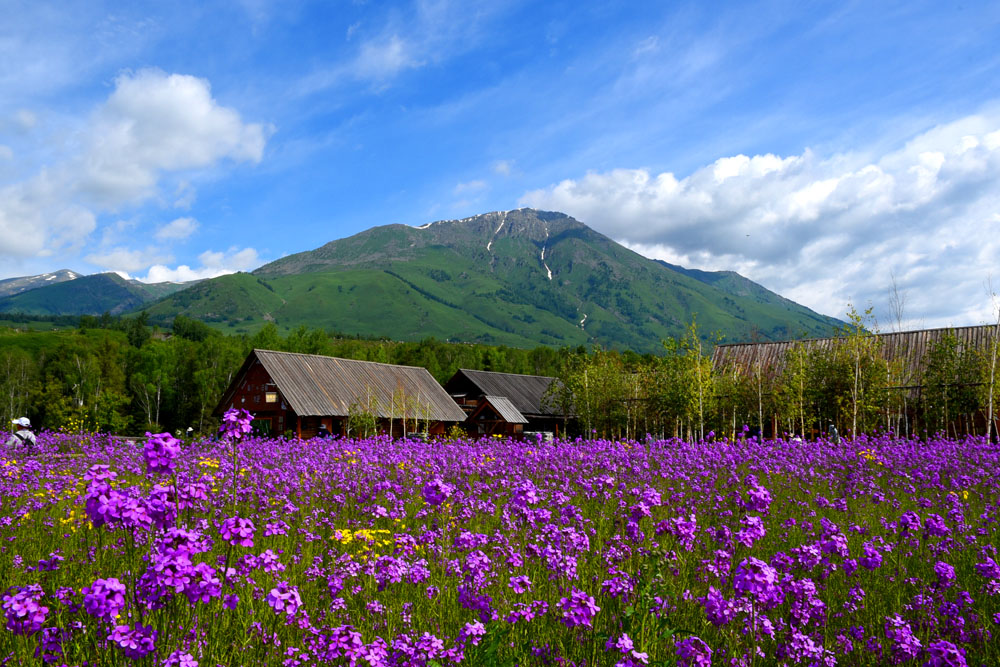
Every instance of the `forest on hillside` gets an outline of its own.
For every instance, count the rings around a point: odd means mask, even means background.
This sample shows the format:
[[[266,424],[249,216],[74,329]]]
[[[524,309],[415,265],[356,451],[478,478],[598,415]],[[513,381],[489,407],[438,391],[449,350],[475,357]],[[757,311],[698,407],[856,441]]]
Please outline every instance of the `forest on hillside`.
[[[70,432],[97,431],[128,435],[193,428],[199,434],[213,433],[218,424],[213,409],[251,349],[267,349],[425,367],[442,384],[461,368],[559,377],[563,386],[547,399],[577,418],[567,425],[573,432],[634,439],[648,434],[696,439],[712,434],[734,436],[747,431],[770,435],[797,434],[814,437],[834,426],[843,434],[891,430],[902,435],[984,433],[997,402],[997,348],[995,336],[989,349],[966,349],[952,336],[945,335],[928,350],[920,374],[880,355],[878,335],[856,313],[835,346],[822,349],[793,345],[780,372],[765,368],[713,367],[710,346],[692,323],[683,338],[664,340],[660,355],[583,348],[520,348],[443,342],[431,338],[414,343],[354,337],[302,327],[283,337],[273,324],[252,335],[225,335],[196,320],[178,315],[169,331],[149,326],[145,317],[81,317],[73,328],[42,331],[0,326],[0,417],[5,425],[25,414],[40,428]]]

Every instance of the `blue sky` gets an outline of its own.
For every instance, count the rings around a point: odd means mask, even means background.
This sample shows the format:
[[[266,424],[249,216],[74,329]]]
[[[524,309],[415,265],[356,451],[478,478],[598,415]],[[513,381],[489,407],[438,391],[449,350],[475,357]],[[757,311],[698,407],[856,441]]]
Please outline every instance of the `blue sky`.
[[[244,269],[382,224],[415,224],[525,206],[564,211],[643,254],[703,269],[733,269],[825,314],[842,315],[848,303],[873,306],[888,329],[887,290],[893,279],[905,297],[908,326],[971,325],[994,318],[988,287],[1000,250],[1000,6],[993,3],[905,2],[449,2],[245,2],[101,3],[5,2],[0,52],[0,278],[70,268],[84,273],[115,269],[145,280],[188,279]]]

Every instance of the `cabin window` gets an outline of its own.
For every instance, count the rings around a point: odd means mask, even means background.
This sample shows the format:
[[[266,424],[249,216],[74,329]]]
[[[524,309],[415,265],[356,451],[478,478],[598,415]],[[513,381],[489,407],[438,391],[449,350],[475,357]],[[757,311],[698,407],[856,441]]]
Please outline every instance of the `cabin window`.
[[[271,391],[269,392],[265,392],[265,403],[277,403],[277,392]]]

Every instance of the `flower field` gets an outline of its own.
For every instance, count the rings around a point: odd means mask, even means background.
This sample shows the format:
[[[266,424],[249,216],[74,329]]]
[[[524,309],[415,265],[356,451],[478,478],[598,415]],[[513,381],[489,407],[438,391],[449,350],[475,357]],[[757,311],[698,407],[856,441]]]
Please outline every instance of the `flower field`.
[[[134,665],[585,665],[770,665],[1000,665],[1000,566],[997,562],[1000,451],[984,439],[918,441],[880,437],[836,444],[777,441],[580,441],[526,444],[512,441],[270,440],[250,438],[233,416],[222,440],[181,445],[165,434],[138,444],[104,436],[43,435],[35,455],[0,460],[0,578],[5,629],[0,629],[0,664]]]

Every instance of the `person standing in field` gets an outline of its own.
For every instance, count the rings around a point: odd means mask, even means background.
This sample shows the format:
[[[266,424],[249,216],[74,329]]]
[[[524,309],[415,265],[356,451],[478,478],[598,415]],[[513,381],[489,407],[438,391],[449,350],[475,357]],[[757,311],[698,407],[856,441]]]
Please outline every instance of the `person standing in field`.
[[[31,452],[35,449],[37,444],[35,435],[31,430],[30,420],[26,417],[22,417],[11,421],[16,426],[20,428],[12,434],[5,444],[5,447],[8,452],[14,452],[20,450],[27,452]]]

